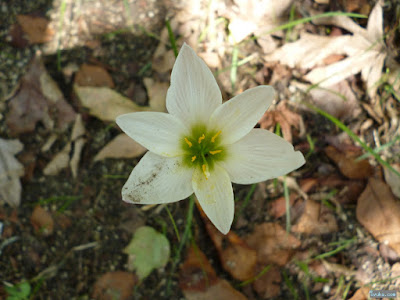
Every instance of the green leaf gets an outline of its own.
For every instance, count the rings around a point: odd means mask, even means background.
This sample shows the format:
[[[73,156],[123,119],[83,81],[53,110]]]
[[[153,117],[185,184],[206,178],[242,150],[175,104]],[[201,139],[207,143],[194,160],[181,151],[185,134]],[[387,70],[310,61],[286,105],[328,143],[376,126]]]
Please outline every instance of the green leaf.
[[[31,291],[31,287],[29,283],[30,282],[24,281],[14,285],[8,285],[10,286],[5,285],[5,289],[8,295],[7,300],[23,300],[28,299]]]
[[[153,269],[164,267],[168,262],[170,255],[170,245],[168,239],[163,235],[151,227],[144,226],[137,229],[133,238],[127,247],[122,251],[129,255],[128,264],[128,269],[131,271],[136,270],[136,273],[141,280],[147,277]]]

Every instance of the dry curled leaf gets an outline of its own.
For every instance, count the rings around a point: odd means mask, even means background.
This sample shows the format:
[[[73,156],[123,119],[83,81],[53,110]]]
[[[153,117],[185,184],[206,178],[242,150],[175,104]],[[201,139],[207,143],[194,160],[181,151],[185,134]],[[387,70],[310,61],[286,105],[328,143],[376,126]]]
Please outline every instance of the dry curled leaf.
[[[54,221],[52,215],[46,210],[40,206],[36,206],[32,214],[31,218],[31,222],[36,232],[37,232],[45,236],[49,236],[53,233],[54,229]]]
[[[18,140],[5,140],[0,137],[0,200],[5,202],[12,206],[17,206],[20,204],[21,194],[21,189],[22,191],[20,180],[19,178],[24,174],[24,166],[13,156],[19,153],[23,148],[23,144]]]
[[[111,77],[107,71],[103,68],[99,66],[84,64],[83,63],[75,76],[74,83],[80,86],[103,87],[107,87],[112,88],[114,87],[114,83]]]
[[[54,34],[53,30],[49,28],[49,21],[43,17],[24,15],[17,15],[17,19],[18,23],[21,27],[24,33],[27,37],[30,44],[39,44],[44,43],[49,41],[53,39]]]
[[[400,255],[400,203],[395,198],[391,192],[389,186],[382,181],[371,177],[366,188],[359,198],[356,211],[357,220],[379,241],[383,243],[386,243]]]

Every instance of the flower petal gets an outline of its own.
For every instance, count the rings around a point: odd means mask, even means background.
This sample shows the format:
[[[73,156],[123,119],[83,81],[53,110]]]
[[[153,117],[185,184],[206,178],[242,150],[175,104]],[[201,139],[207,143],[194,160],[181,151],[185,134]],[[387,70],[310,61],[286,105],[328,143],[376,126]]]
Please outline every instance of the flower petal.
[[[219,166],[215,165],[207,180],[202,171],[198,168],[194,169],[192,185],[197,198],[203,210],[215,227],[225,235],[229,232],[233,220],[234,212],[234,204],[233,191],[229,176],[226,171]]]
[[[116,121],[120,128],[129,136],[137,142],[149,150],[159,155],[170,157],[181,155],[184,151],[179,147],[181,138],[187,134],[187,130],[183,124],[176,118],[166,113],[154,112],[135,112],[118,116]]]
[[[305,162],[304,158],[301,152],[294,150],[292,145],[282,138],[266,130],[260,129],[252,129],[249,134],[237,142],[229,146],[229,153],[227,159],[220,164],[228,173],[232,182],[240,184],[249,184],[258,182],[284,175],[302,166]]]
[[[122,189],[122,199],[126,202],[138,204],[155,204],[168,203],[178,201],[188,197],[193,193],[192,184],[191,185],[193,169],[183,167],[181,157],[169,158],[158,155],[148,151],[132,171],[127,181]]]
[[[234,143],[247,134],[256,124],[268,108],[274,99],[274,89],[270,86],[259,86],[254,88],[247,90],[228,101],[218,108],[216,110],[211,117],[210,122],[210,127],[216,130],[221,130],[222,143],[227,144]]]
[[[214,110],[222,104],[222,98],[220,90],[212,73],[203,60],[197,56],[195,52],[185,43],[181,49],[174,65],[171,76],[171,85],[168,90],[166,104],[168,112],[177,117],[189,128],[194,123],[206,123]]]

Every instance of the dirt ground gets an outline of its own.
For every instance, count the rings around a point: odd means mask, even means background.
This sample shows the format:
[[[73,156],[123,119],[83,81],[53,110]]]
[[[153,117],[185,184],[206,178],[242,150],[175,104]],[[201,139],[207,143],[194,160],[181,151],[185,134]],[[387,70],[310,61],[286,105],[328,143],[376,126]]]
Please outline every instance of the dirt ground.
[[[279,30],[265,38],[256,31],[242,39],[246,42],[233,43],[227,34],[231,21],[239,18],[242,1],[181,2],[177,1],[107,1],[20,0],[0,2],[0,138],[20,140],[24,147],[15,156],[22,165],[20,204],[2,202],[0,206],[0,299],[367,299],[368,290],[395,290],[400,284],[399,240],[381,239],[378,235],[389,232],[398,238],[399,231],[386,230],[376,233],[360,214],[360,201],[365,195],[388,190],[387,198],[394,199],[384,219],[396,219],[400,210],[398,197],[391,194],[389,182],[380,163],[371,155],[358,164],[353,161],[366,151],[326,117],[299,103],[311,97],[298,86],[308,82],[303,78],[306,70],[265,59],[271,38],[280,46],[298,39],[305,32],[332,37],[350,33],[333,26],[305,22],[289,29]],[[257,125],[281,134],[306,156],[306,164],[286,177],[251,185],[234,185],[235,201],[235,218],[231,235],[221,237],[195,207],[189,235],[182,246],[176,230],[184,237],[190,204],[188,200],[152,208],[126,204],[121,199],[121,188],[144,151],[129,158],[117,158],[116,149],[109,158],[96,159],[98,153],[122,132],[114,122],[84,103],[75,86],[107,87],[137,104],[157,111],[164,110],[163,101],[172,65],[168,59],[173,53],[166,29],[166,18],[170,23],[179,47],[184,41],[198,46],[197,50],[216,75],[225,100],[255,85],[272,84],[278,93],[277,100]],[[378,88],[373,102],[362,76],[358,73],[345,78],[345,85],[350,87],[357,104],[345,101],[333,109],[337,117],[373,149],[394,140],[381,154],[392,166],[400,163],[400,144],[396,130],[389,131],[400,115],[400,103],[385,85]],[[146,224],[167,237],[171,248],[168,263],[140,281],[131,269],[125,249],[138,228]],[[317,13],[342,11],[370,15],[376,1],[308,1],[293,1],[276,25],[288,23],[291,14],[295,20]],[[399,61],[398,21],[395,11],[399,11],[400,3],[384,4],[386,45],[395,61]],[[50,77],[61,91],[65,104],[55,107],[46,100],[35,102],[34,98],[49,99],[39,79],[44,74]],[[53,172],[47,166],[62,152],[68,163]],[[199,249],[205,255],[202,261],[190,264],[190,252]],[[284,233],[287,223],[285,201],[290,201],[291,233]],[[238,66],[236,73],[231,72],[236,50],[240,61],[249,59]],[[73,131],[79,116],[83,130],[74,137]],[[366,28],[368,20],[355,18],[357,24]],[[256,25],[271,30],[259,17]],[[369,205],[370,216],[382,213]],[[347,57],[330,55],[331,63]],[[233,271],[228,271],[231,260],[237,263]],[[243,275],[245,268],[251,268],[251,276]],[[83,71],[83,64],[97,68]],[[250,1],[256,8],[263,1]],[[13,106],[18,99],[26,102]],[[34,17],[28,20],[19,16]],[[31,290],[24,294],[27,285]]]

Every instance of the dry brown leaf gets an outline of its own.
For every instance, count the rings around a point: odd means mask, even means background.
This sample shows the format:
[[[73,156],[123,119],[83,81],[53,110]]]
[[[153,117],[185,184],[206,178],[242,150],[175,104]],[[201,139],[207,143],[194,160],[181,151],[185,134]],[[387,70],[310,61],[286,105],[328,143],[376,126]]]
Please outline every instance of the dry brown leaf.
[[[114,122],[117,116],[128,113],[140,111],[146,111],[151,110],[147,107],[142,107],[134,103],[134,102],[111,89],[107,87],[81,87],[74,84],[74,90],[80,101],[83,106],[89,109],[89,113],[94,116],[104,121],[109,121]]]
[[[356,161],[357,157],[358,157],[362,154],[358,152],[353,152],[349,151],[343,152],[332,146],[327,146],[325,149],[325,154],[336,163],[340,170],[343,175],[351,179],[362,179],[370,177],[373,173],[373,168],[366,159],[358,161]]]
[[[100,278],[98,278],[93,288],[92,297],[97,300],[112,300],[116,299],[121,300],[127,300],[132,298],[133,296],[134,287],[137,281],[136,277],[132,273],[120,271],[115,271],[103,274]]]
[[[186,299],[191,300],[206,300],[210,299],[229,300],[243,300],[247,299],[245,296],[233,288],[228,282],[217,277],[214,270],[206,257],[198,248],[190,247],[188,254],[181,268],[179,276],[179,285]]]
[[[53,233],[54,229],[54,221],[52,215],[46,210],[40,206],[36,206],[34,209],[30,219],[35,231],[45,236],[49,236]]]
[[[236,234],[231,230],[227,235],[223,235],[209,220],[198,203],[196,203],[204,222],[208,233],[218,251],[220,260],[224,269],[231,274],[231,276],[238,280],[244,281],[253,277],[257,260],[256,251],[252,249]]]
[[[150,108],[154,111],[165,112],[166,110],[166,97],[169,86],[169,83],[163,82],[158,82],[150,78],[144,78],[144,80],[143,81],[147,91],[149,99],[149,104]]]
[[[249,246],[257,251],[257,263],[265,266],[269,264],[275,264],[279,266],[283,266],[290,260],[296,249],[300,246],[300,242],[296,237],[291,234],[288,234],[279,224],[273,223],[265,223],[255,226],[254,231],[246,239],[246,241]]]
[[[134,158],[139,156],[145,153],[148,150],[136,142],[128,136],[123,133],[116,137],[110,142],[95,156],[94,161],[102,160],[108,158]]]
[[[338,226],[335,217],[329,209],[319,203],[309,199],[305,201],[305,206],[304,211],[297,223],[292,227],[293,232],[311,234],[324,234],[338,231]]]
[[[86,140],[84,136],[85,132],[85,128],[84,128],[81,115],[79,114],[76,118],[72,131],[70,140],[59,153],[56,154],[54,158],[50,161],[44,169],[43,172],[46,175],[57,175],[61,171],[67,167],[70,166],[72,173],[74,178],[76,178],[78,171],[78,167],[82,150]],[[72,148],[73,150],[72,157],[70,157]]]
[[[297,113],[292,111],[288,108],[287,101],[281,101],[277,107],[275,111],[269,111],[265,113],[258,123],[259,123],[261,128],[266,129],[270,129],[278,123],[280,124],[283,136],[287,141],[292,142],[293,138],[292,137],[292,126],[300,131],[300,135],[303,135],[305,132],[305,128],[303,120],[301,116]]]
[[[5,202],[12,206],[19,206],[21,198],[21,189],[22,191],[20,180],[19,178],[24,175],[24,167],[14,156],[18,153],[23,150],[23,144],[18,140],[5,140],[0,137],[0,200]]]
[[[103,87],[107,87],[112,88],[114,87],[114,83],[111,77],[107,71],[103,68],[99,66],[84,64],[83,63],[75,76],[74,83],[80,86]]]
[[[12,135],[31,132],[35,130],[36,124],[40,121],[46,129],[51,130],[55,127],[64,131],[75,118],[75,113],[72,108],[65,100],[60,90],[57,85],[48,74],[42,62],[40,56],[36,56],[31,63],[26,74],[22,78],[20,82],[20,86],[16,93],[9,102],[10,110],[6,117],[6,121]]]
[[[384,168],[384,173],[386,182],[390,187],[393,193],[396,197],[400,198],[400,180],[399,176],[392,171],[385,167]],[[391,165],[396,171],[400,172],[400,164],[394,164],[392,165]]]
[[[400,203],[394,197],[388,185],[378,179],[370,178],[366,188],[359,198],[356,211],[357,220],[379,241],[387,244],[395,250],[400,256]]]
[[[54,35],[54,31],[48,27],[49,21],[42,17],[33,16],[25,15],[17,15],[17,20],[23,31],[26,35],[28,39],[30,44],[38,44],[47,42],[51,40]]]
[[[369,298],[369,294],[370,288],[366,287],[361,287],[363,288],[359,288],[355,293],[349,300],[368,300]]]
[[[262,299],[268,299],[280,296],[281,288],[280,290],[281,276],[280,270],[277,266],[273,266],[264,274],[260,277],[255,280],[253,284],[253,288]],[[258,266],[257,273],[261,272],[262,270],[261,266]]]

